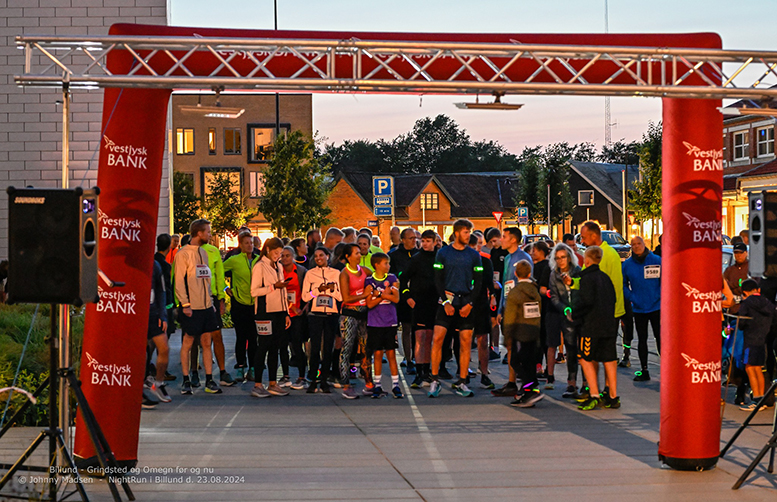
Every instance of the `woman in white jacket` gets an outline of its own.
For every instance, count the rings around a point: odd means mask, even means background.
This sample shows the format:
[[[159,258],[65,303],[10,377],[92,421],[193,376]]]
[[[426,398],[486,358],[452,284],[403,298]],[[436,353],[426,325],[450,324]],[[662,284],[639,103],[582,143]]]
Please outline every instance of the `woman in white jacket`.
[[[283,270],[279,262],[283,246],[282,241],[275,237],[265,241],[259,259],[252,268],[251,293],[255,300],[255,319],[257,338],[257,346],[255,364],[255,385],[251,393],[253,397],[285,396],[289,393],[277,384],[280,341],[291,323],[286,288],[288,282],[284,280]],[[267,389],[261,384],[265,365],[265,358],[267,358],[268,379],[269,383]]]

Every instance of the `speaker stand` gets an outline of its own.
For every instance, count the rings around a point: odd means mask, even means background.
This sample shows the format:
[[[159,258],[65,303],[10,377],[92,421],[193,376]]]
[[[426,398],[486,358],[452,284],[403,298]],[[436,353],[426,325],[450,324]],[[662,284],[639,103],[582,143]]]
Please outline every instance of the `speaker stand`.
[[[49,442],[49,465],[53,466],[57,465],[57,458],[60,454],[66,463],[67,472],[75,481],[76,491],[61,497],[62,501],[77,492],[84,502],[90,501],[61,429],[57,427],[58,418],[57,407],[57,393],[60,380],[66,380],[73,392],[97,456],[100,465],[104,472],[121,472],[115,457],[81,389],[80,384],[72,368],[58,369],[57,323],[56,318],[58,309],[56,304],[51,304],[51,331],[49,339],[50,351],[49,382],[43,382],[35,391],[34,396],[39,396],[48,384],[49,391],[49,427],[41,432],[10,468],[6,464],[0,466],[9,469],[0,481],[0,491],[7,484],[41,444],[48,438]],[[46,501],[56,502],[58,497],[58,473],[46,467],[30,466],[28,470],[48,473],[49,497]],[[0,433],[0,438],[30,405],[28,400],[13,416]],[[115,502],[121,502],[121,497],[112,476],[107,475],[106,479]],[[120,483],[129,500],[134,501],[134,495],[126,481],[122,476]]]

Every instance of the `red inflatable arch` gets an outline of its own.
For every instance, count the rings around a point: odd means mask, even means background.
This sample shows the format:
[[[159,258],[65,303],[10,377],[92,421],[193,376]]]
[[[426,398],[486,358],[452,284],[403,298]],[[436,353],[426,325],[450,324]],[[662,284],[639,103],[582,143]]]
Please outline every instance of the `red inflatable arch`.
[[[720,420],[720,231],[722,188],[722,116],[717,110],[720,100],[663,98],[663,219],[665,231],[663,239],[661,413],[659,456],[670,466],[680,469],[706,468],[715,465],[719,450]],[[80,369],[84,391],[119,462],[136,463],[137,455],[151,275],[165,139],[167,109],[172,89],[107,88],[104,93],[103,133],[97,185],[101,188],[101,240],[99,250],[100,267],[110,277],[127,283],[125,288],[101,291],[101,303],[88,305],[83,346],[84,362]],[[358,33],[232,30],[126,25],[114,25],[109,32],[113,35],[192,36],[235,38],[314,39],[473,42],[688,48],[722,48],[717,34],[639,34],[623,35]],[[210,53],[197,52],[187,60],[187,67],[207,76],[220,64]],[[267,66],[276,77],[291,77],[299,68],[299,60],[277,56]],[[612,74],[613,62],[598,61],[585,73],[589,83],[600,83]],[[85,460],[95,453],[78,416],[75,453]],[[508,76],[515,82],[529,77],[538,66],[532,60],[521,60],[509,67]],[[127,52],[113,51],[109,57],[109,69],[126,73],[134,61]],[[432,75],[447,79],[452,61],[441,58],[426,69]],[[154,58],[149,64],[163,70],[173,63]],[[694,75],[685,82],[697,86],[702,80]],[[374,60],[364,58],[364,68],[375,68]],[[711,229],[715,239],[704,238],[704,231]],[[457,79],[473,80],[465,71]],[[231,64],[241,66],[238,57]]]

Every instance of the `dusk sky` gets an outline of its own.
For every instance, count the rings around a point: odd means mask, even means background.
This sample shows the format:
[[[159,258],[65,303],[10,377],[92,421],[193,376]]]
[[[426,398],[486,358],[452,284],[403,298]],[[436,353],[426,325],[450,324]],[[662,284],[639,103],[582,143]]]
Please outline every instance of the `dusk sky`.
[[[409,130],[417,119],[443,113],[455,119],[474,140],[494,139],[516,155],[526,146],[559,142],[593,142],[600,148],[604,141],[604,97],[507,96],[503,101],[526,104],[520,111],[478,111],[457,109],[453,103],[474,100],[473,96],[427,96],[337,95],[315,94],[313,100],[313,129],[337,144],[344,140],[392,138]],[[604,33],[605,0],[487,1],[393,0],[389,2],[362,0],[278,0],[278,23],[280,29],[306,30],[485,33]],[[773,26],[773,14],[777,0],[609,0],[609,33],[718,32],[726,49],[777,50],[777,38]],[[273,29],[273,0],[172,0],[171,24],[180,26]],[[639,140],[649,121],[659,121],[661,117],[660,98],[611,98],[613,139]]]

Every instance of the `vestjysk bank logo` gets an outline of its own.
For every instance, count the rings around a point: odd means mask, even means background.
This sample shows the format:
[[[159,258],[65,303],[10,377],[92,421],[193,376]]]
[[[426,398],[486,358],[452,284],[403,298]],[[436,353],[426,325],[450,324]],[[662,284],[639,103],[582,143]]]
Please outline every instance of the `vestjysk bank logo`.
[[[700,148],[687,142],[683,141],[684,146],[687,148],[687,155],[694,157],[693,164],[693,171],[723,171],[723,154],[722,150],[703,150]]]
[[[700,362],[696,359],[684,353],[680,353],[685,360],[685,367],[690,369],[691,383],[695,384],[702,383],[719,383],[721,380],[721,361],[714,361],[703,363]]]
[[[105,135],[103,137],[105,143],[104,148],[108,151],[107,166],[128,167],[139,169],[147,169],[146,163],[148,155],[146,147],[137,147],[130,145],[118,145]]]
[[[100,224],[100,236],[102,239],[121,240],[129,242],[140,242],[140,235],[141,223],[139,219],[121,218],[112,218],[102,210],[98,209],[98,220]]]
[[[101,364],[87,352],[85,352],[88,360],[87,367],[91,369],[92,373],[90,379],[91,384],[96,385],[130,387],[131,365]]]
[[[722,222],[716,220],[706,221],[702,221],[698,218],[689,214],[690,213],[683,212],[683,214],[686,219],[686,225],[692,229],[693,242],[695,243],[722,242]]]
[[[96,306],[97,312],[102,312],[133,315],[136,314],[136,296],[134,292],[127,293],[123,293],[119,291],[106,291],[98,286],[98,293],[100,300]]]
[[[692,298],[692,313],[702,313],[721,312],[721,305],[722,293],[718,291],[703,292],[683,282],[682,285],[686,291],[686,297]]]

